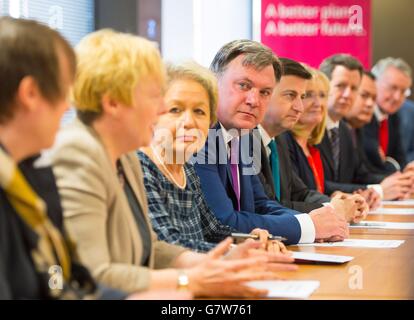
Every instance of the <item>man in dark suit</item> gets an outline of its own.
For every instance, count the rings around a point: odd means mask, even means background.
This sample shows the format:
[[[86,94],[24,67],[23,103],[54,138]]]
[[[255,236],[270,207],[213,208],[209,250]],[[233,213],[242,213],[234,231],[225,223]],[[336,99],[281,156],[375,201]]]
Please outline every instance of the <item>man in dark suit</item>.
[[[214,57],[211,68],[218,78],[218,91],[219,95],[217,111],[218,124],[211,130],[205,147],[197,156],[195,167],[200,179],[202,188],[208,204],[220,221],[244,232],[248,232],[257,227],[267,229],[270,233],[286,237],[289,243],[312,242],[316,239],[340,240],[347,236],[348,228],[344,219],[336,215],[333,209],[328,207],[319,208],[309,214],[303,214],[284,207],[267,197],[257,175],[259,171],[255,162],[256,157],[251,158],[251,151],[260,153],[260,139],[252,132],[263,118],[274,88],[281,75],[281,65],[270,49],[256,42],[248,40],[237,40],[224,45]],[[246,144],[252,140],[252,148]]]
[[[322,206],[321,202],[329,202],[330,198],[308,189],[296,174],[291,170],[291,166],[285,144],[284,139],[280,137],[281,133],[291,128],[297,121],[300,115],[303,111],[302,99],[306,89],[306,81],[311,79],[312,75],[301,65],[298,62],[285,58],[280,59],[283,69],[282,76],[273,93],[271,100],[259,129],[262,138],[261,153],[261,170],[259,175],[260,179],[269,198],[278,200],[284,205],[301,212],[308,212],[314,209]],[[312,203],[314,199],[313,195],[316,195],[316,202]],[[308,199],[307,204],[304,199]]]
[[[354,151],[351,133],[344,121],[342,120],[349,111],[354,103],[362,77],[363,68],[360,62],[352,56],[345,54],[336,54],[325,59],[320,66],[320,70],[326,74],[330,81],[330,91],[328,99],[328,114],[325,134],[319,147],[321,154],[324,168],[325,182],[325,190],[328,195],[337,190],[349,193],[357,191],[362,194],[372,209],[379,206],[382,189],[378,183],[382,180],[375,175],[370,173],[367,169],[361,162],[358,156]]]
[[[377,92],[375,81],[375,77],[370,71],[364,71],[356,100],[350,111],[345,117],[346,118],[346,122],[351,132],[353,142],[353,146],[362,164],[372,173],[376,173],[381,181],[381,185],[383,192],[383,199],[386,200],[403,199],[409,196],[410,188],[412,184],[409,174],[406,173],[396,172],[390,175],[386,172],[382,172],[377,168],[371,165],[367,158],[362,145],[363,143],[363,137],[361,128],[371,122],[373,116]]]
[[[285,58],[280,58],[283,68],[282,76],[280,81],[277,85],[272,96],[271,101],[259,128],[262,140],[261,151],[261,171],[259,176],[268,197],[279,201],[285,206],[301,212],[308,212],[312,210],[323,206],[323,203],[330,203],[331,198],[315,190],[309,189],[300,178],[293,169],[289,155],[287,144],[281,134],[293,127],[299,118],[303,111],[303,99],[305,95],[307,82],[312,78],[312,74],[304,67],[299,63],[293,60]],[[348,216],[359,215],[358,206],[353,200],[349,200],[349,207],[353,212],[346,213],[334,206],[335,210],[339,213]]]
[[[402,144],[402,139],[400,133],[400,119],[398,113],[407,96],[412,83],[412,72],[410,66],[402,59],[388,57],[377,62],[372,71],[377,78],[376,82],[378,95],[376,100],[377,106],[375,107],[374,114],[370,123],[363,128],[364,142],[364,149],[371,164],[379,170],[391,173],[400,170],[412,171],[414,167],[414,162],[407,165],[406,156]]]

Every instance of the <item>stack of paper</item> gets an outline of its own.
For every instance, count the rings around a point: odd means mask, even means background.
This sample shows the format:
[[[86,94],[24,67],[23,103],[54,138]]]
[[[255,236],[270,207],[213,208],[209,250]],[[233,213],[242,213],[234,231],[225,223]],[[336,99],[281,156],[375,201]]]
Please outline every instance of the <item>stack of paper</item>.
[[[375,210],[368,212],[371,214],[393,215],[414,215],[414,208],[379,208]]]
[[[409,230],[414,229],[414,223],[410,223],[402,222],[404,223],[388,222],[367,221],[362,221],[359,223],[350,225],[349,228],[357,228],[378,229],[402,229]]]
[[[247,283],[249,286],[260,289],[268,289],[268,298],[284,298],[301,299],[305,299],[309,297],[320,285],[320,281],[290,281],[277,280],[273,281],[252,281]]]
[[[302,252],[294,252],[293,251],[292,256],[295,260],[306,261],[314,262],[329,263],[340,263],[338,264],[345,263],[350,261],[355,257],[338,255],[322,254],[318,253]]]
[[[301,244],[298,246],[307,246],[328,247],[348,247],[371,248],[397,248],[406,241],[402,240],[379,240],[357,239],[345,239],[344,241],[336,242],[315,243],[309,244]]]
[[[389,201],[384,201],[386,200],[381,201],[381,204],[386,205],[401,205],[410,206],[414,206],[414,199],[409,199],[407,200]]]

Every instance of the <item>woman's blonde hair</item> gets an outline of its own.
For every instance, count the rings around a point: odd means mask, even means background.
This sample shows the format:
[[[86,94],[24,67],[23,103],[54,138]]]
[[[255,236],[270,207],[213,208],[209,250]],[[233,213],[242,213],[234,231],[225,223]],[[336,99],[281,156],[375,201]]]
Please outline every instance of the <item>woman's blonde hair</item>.
[[[134,105],[133,91],[140,81],[144,78],[150,77],[159,82],[162,88],[165,84],[165,68],[162,62],[160,54],[155,44],[143,38],[129,34],[117,32],[110,29],[105,29],[91,33],[83,38],[76,48],[78,62],[76,78],[72,92],[72,99],[80,118],[86,122],[91,122],[102,113],[101,99],[106,93],[112,98],[126,105]]]
[[[323,104],[323,111],[322,121],[318,124],[316,126],[312,131],[308,139],[308,144],[313,146],[319,144],[322,140],[325,133],[327,113],[327,106]],[[330,82],[326,75],[322,72],[316,69],[312,68],[308,66],[305,66],[312,75],[312,80],[309,80],[314,82],[318,81],[322,82],[326,95],[329,95]],[[292,133],[296,136],[302,136],[305,134],[303,125],[297,122],[292,129]]]
[[[216,114],[218,95],[217,80],[214,74],[208,69],[204,67],[193,61],[187,61],[180,64],[167,64],[167,89],[175,80],[191,80],[196,82],[200,84],[206,91],[209,99],[210,121],[211,125],[215,123],[217,119]]]

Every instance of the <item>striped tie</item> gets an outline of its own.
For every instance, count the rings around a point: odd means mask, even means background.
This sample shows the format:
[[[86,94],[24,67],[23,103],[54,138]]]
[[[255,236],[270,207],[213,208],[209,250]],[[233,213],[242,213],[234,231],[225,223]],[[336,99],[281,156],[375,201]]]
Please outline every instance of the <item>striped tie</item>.
[[[340,143],[339,136],[339,128],[335,127],[330,130],[331,134],[331,139],[330,137],[334,166],[334,177],[335,181],[337,181],[339,176],[339,158],[340,148],[339,141]]]

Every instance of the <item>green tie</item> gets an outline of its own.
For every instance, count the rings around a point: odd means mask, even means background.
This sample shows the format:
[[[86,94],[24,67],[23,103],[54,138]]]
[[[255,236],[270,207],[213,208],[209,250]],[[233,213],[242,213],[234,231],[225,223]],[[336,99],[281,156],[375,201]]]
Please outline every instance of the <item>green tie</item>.
[[[270,158],[270,162],[271,166],[275,192],[277,200],[280,200],[280,188],[279,161],[277,147],[276,143],[274,139],[272,139],[268,145],[271,151]]]

